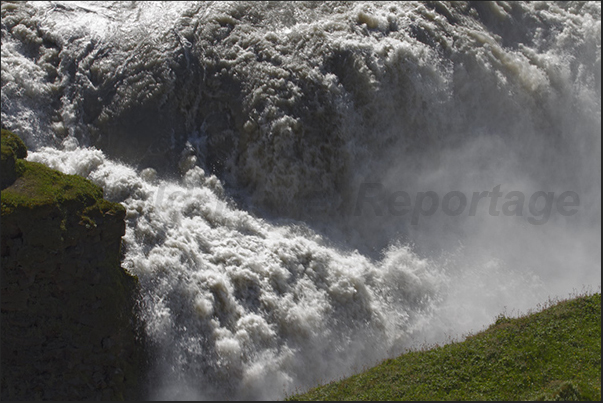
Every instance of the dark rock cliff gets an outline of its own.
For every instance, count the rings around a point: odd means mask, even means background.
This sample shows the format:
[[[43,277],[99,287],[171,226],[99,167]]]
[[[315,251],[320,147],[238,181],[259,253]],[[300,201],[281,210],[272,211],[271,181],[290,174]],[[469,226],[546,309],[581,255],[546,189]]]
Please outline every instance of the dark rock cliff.
[[[115,400],[136,398],[143,360],[142,341],[135,313],[138,280],[120,267],[120,247],[125,228],[124,218],[125,210],[121,205],[103,200],[101,189],[83,178],[73,175],[65,175],[39,164],[23,160],[28,151],[18,137],[2,129],[1,254],[1,400]]]

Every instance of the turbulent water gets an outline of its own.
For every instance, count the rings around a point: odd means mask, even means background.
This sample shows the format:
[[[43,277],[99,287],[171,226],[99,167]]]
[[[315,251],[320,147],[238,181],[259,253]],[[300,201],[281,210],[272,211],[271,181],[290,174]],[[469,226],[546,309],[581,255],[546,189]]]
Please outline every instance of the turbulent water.
[[[2,124],[20,135],[31,150],[28,159],[86,177],[104,188],[105,196],[127,207],[122,266],[141,279],[140,312],[152,354],[146,389],[148,399],[273,399],[359,371],[408,349],[459,338],[492,322],[497,313],[522,313],[551,298],[601,286],[601,5],[594,2],[2,2]],[[411,205],[403,215],[403,191]],[[487,196],[473,205],[475,193]]]

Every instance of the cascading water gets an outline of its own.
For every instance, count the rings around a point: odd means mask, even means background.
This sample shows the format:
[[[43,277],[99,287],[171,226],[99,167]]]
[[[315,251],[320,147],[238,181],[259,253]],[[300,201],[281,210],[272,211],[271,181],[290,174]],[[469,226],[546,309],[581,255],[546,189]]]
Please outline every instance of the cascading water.
[[[423,343],[442,342],[484,327],[503,309],[524,311],[547,299],[587,287],[601,287],[601,167],[601,10],[599,2],[60,2],[2,2],[2,124],[22,136],[31,151],[28,158],[68,173],[80,174],[103,187],[106,197],[127,207],[123,266],[141,279],[141,315],[153,354],[147,389],[148,399],[271,399],[357,371]],[[426,195],[437,196],[437,210],[418,203]],[[575,212],[568,214],[558,197],[564,193],[578,196],[566,203]],[[444,203],[447,194],[454,195],[461,206]],[[531,196],[541,191],[541,198],[530,205]],[[400,205],[402,191],[411,198]]]

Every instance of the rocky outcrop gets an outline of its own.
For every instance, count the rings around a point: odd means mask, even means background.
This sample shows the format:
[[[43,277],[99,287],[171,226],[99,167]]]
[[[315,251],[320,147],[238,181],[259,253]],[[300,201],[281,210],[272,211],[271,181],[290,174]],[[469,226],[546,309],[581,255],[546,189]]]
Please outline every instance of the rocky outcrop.
[[[17,136],[2,129],[1,256],[1,400],[115,400],[136,398],[139,375],[142,371],[143,349],[135,313],[137,280],[120,267],[120,243],[125,230],[125,210],[121,205],[103,200],[101,189],[83,178],[73,175],[65,175],[39,164],[23,160],[26,150]]]
[[[6,130],[2,129],[1,166],[0,164],[1,180],[1,190],[11,185],[17,179],[16,164],[17,160],[25,158],[27,155],[27,150],[25,144],[14,134]]]

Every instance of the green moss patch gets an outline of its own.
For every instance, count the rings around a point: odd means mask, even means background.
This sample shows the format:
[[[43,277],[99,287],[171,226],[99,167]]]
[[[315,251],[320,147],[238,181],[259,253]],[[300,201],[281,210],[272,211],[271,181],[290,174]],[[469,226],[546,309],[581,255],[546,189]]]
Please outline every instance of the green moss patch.
[[[6,130],[2,130],[3,181],[4,183],[4,161],[5,155],[9,166],[12,157],[15,175],[9,187],[3,188],[1,195],[1,215],[5,216],[12,213],[17,209],[33,209],[44,206],[68,207],[70,211],[77,210],[82,212],[82,220],[90,225],[94,224],[89,217],[94,211],[117,215],[123,215],[125,211],[124,207],[117,203],[113,203],[103,199],[103,190],[86,179],[76,175],[67,175],[47,167],[42,164],[23,160],[27,153],[25,146],[17,136]],[[11,168],[7,165],[7,170]]]
[[[26,158],[27,154],[27,149],[24,143],[18,136],[11,132],[5,129],[1,129],[1,140],[2,156],[9,155],[7,154],[13,153],[16,158],[21,159]]]
[[[288,400],[479,400],[515,401],[520,400],[601,400],[601,293],[560,302],[540,312],[517,318],[500,317],[489,329],[461,341],[423,351],[410,352],[395,359],[390,359],[375,367],[357,375],[316,388],[304,394],[290,396]]]
[[[16,165],[20,177],[9,187],[2,191],[2,210],[3,214],[17,207],[34,208],[48,204],[61,204],[69,202],[75,202],[83,207],[95,203],[102,198],[102,190],[90,182],[81,177],[74,175],[66,175],[38,163],[18,160]]]
[[[27,150],[25,145],[20,138],[8,130],[2,129],[1,136],[1,163],[0,167],[1,183],[1,190],[9,186],[15,181],[18,176],[16,169],[16,163],[18,159],[26,158],[27,154]]]

